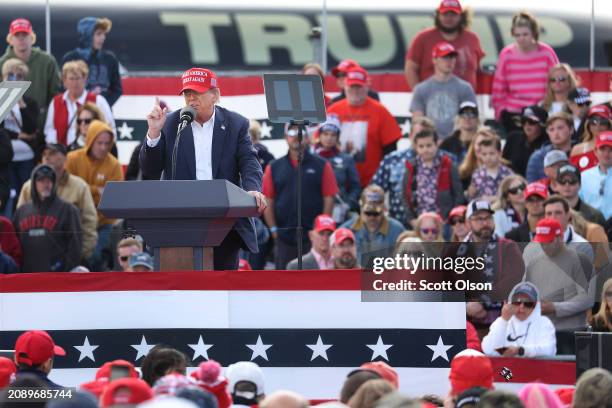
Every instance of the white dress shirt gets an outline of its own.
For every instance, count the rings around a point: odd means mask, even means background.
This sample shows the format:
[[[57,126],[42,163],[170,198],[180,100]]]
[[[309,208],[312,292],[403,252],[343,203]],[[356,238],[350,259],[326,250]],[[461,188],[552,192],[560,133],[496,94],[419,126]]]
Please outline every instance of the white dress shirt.
[[[79,98],[73,103],[68,96],[68,91],[65,91],[62,97],[67,105],[69,126],[66,141],[69,146],[76,138],[76,131],[77,127],[75,114],[76,115],[78,108],[86,103],[87,90],[85,90]],[[45,137],[47,143],[57,143],[57,132],[54,123],[54,102],[53,98],[49,105],[47,115],[44,131]],[[101,95],[97,95],[95,105],[102,111],[105,120],[111,127],[116,138],[116,127],[111,108],[105,98]]]
[[[195,155],[196,180],[213,180],[212,169],[212,144],[215,116],[215,112],[213,109],[213,114],[209,120],[201,125],[195,120],[191,122]],[[161,137],[152,140],[147,133],[147,146],[152,148],[157,146]]]

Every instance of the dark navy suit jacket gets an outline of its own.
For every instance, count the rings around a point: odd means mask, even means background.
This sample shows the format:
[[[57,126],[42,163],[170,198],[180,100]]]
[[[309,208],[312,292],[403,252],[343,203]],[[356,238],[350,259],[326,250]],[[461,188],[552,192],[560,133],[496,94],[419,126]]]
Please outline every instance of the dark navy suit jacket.
[[[216,106],[212,145],[212,171],[213,179],[225,179],[247,191],[261,191],[263,172],[255,150],[248,134],[249,123],[247,119],[236,113],[220,107]],[[163,179],[172,179],[172,152],[179,122],[180,110],[168,114],[158,144],[153,148],[149,147],[145,139],[140,152],[140,164],[144,176],[150,176],[155,178],[163,171]],[[177,154],[176,175],[176,180],[196,180],[194,139],[191,126],[187,126],[182,132]],[[252,252],[257,252],[258,248],[253,220],[249,218],[240,218],[234,227],[242,239],[242,247]]]

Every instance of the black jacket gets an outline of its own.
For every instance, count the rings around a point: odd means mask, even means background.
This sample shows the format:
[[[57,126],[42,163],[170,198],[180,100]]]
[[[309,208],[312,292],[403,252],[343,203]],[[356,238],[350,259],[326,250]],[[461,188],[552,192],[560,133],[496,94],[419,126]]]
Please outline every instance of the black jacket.
[[[3,131],[5,130],[0,128],[0,212],[4,211],[5,208],[10,195],[10,166],[13,156],[13,150],[8,133]]]
[[[512,132],[508,135],[502,156],[509,161],[512,170],[518,174],[525,176],[529,158],[533,152],[540,148],[545,143],[548,141],[548,136],[544,130],[538,139],[530,143],[527,142],[527,138],[523,131],[521,130]]]
[[[518,243],[525,243],[531,241],[531,234],[529,229],[529,225],[526,219],[522,224],[506,233],[505,237]]]

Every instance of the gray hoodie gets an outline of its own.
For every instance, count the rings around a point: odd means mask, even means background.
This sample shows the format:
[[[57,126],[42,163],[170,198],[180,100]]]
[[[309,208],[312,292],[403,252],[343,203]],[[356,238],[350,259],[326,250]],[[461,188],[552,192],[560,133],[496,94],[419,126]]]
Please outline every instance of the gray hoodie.
[[[72,205],[60,199],[56,194],[56,177],[52,168],[47,165],[39,165],[32,171],[31,186],[32,201],[19,207],[14,216],[13,222],[22,247],[23,255],[22,272],[56,272],[69,271],[80,264],[82,247],[82,231],[79,216],[79,211]],[[44,199],[39,196],[36,187],[36,180],[43,177],[50,177],[54,185],[51,195]]]

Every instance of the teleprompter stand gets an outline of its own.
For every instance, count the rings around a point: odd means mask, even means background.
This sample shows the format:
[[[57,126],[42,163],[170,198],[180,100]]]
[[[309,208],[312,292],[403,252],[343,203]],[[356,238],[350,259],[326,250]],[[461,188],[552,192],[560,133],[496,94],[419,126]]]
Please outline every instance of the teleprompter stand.
[[[298,255],[298,269],[302,270],[302,239],[303,235],[302,216],[302,191],[303,131],[306,126],[324,122],[326,118],[325,106],[321,78],[316,75],[274,74],[264,74],[264,85],[269,121],[276,123],[287,123],[291,126],[298,126],[298,135],[299,149],[298,154],[296,191],[297,219],[296,232]]]

